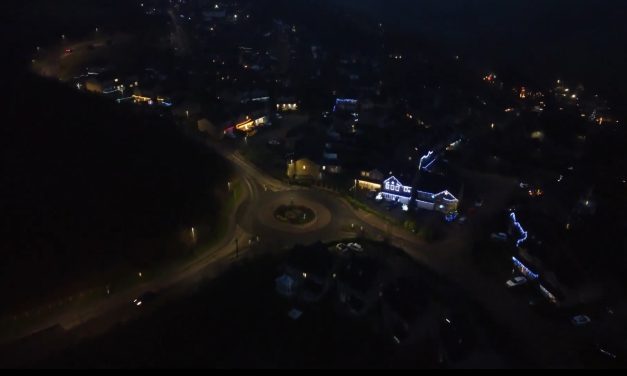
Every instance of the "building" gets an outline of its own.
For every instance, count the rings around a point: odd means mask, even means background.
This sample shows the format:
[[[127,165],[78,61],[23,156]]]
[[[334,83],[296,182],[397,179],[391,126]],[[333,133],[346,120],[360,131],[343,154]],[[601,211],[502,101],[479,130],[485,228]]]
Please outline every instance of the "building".
[[[319,165],[312,161],[306,158],[296,160],[291,160],[288,164],[287,175],[290,179],[298,181],[306,181],[319,180],[321,177],[321,169]]]
[[[426,210],[441,212],[445,214],[452,214],[458,212],[459,200],[443,185],[441,177],[436,175],[423,173],[418,187],[414,192],[412,186],[403,184],[400,180],[393,176],[383,181],[381,190],[377,196],[377,200],[382,200],[399,203],[409,207],[413,195],[416,207]]]
[[[299,106],[298,102],[295,98],[291,97],[282,97],[277,100],[276,107],[277,111],[282,112],[294,112],[299,110]]]
[[[437,311],[430,307],[430,297],[427,293],[425,287],[418,284],[413,281],[406,278],[400,278],[385,288],[382,293],[381,306],[383,325],[386,331],[398,345],[416,343],[435,334],[438,323]]]
[[[337,276],[337,287],[339,300],[341,304],[350,313],[354,315],[362,315],[368,312],[372,308],[378,300],[381,289],[381,274],[380,266],[376,260],[367,257],[355,256],[349,259],[340,269]]]
[[[282,295],[286,297],[293,297],[296,293],[297,288],[295,279],[290,276],[286,274],[281,275],[283,276],[278,277],[275,281],[275,287],[277,292]]]
[[[357,189],[365,190],[373,192],[377,192],[381,191],[382,187],[382,182],[384,179],[384,175],[380,171],[375,169],[371,171],[361,171],[360,175],[358,179],[356,179],[356,185]]]
[[[249,134],[253,133],[255,131],[259,128],[270,124],[270,120],[269,117],[261,113],[257,113],[259,114],[248,115],[242,118],[235,122],[235,124],[231,123],[225,128],[224,133],[233,133],[236,131],[243,132]]]
[[[239,96],[239,101],[241,104],[256,103],[266,103],[270,101],[270,97],[267,91],[263,90],[254,90],[247,92],[241,93]]]
[[[333,112],[344,111],[350,112],[352,113],[358,111],[359,107],[359,103],[357,99],[343,98],[337,98],[335,104],[333,108]]]
[[[320,242],[311,246],[297,246],[290,255],[284,267],[286,275],[294,282],[287,291],[293,292],[299,299],[309,302],[316,302],[323,298],[332,286],[334,281],[333,274],[335,267],[335,259],[327,247]],[[288,281],[284,278],[281,282],[283,290],[286,291]]]
[[[399,181],[396,177],[392,176],[382,183],[382,188],[380,193],[376,198],[392,202],[397,202],[405,205],[409,205],[411,199],[412,193],[412,187],[408,185],[405,185]]]

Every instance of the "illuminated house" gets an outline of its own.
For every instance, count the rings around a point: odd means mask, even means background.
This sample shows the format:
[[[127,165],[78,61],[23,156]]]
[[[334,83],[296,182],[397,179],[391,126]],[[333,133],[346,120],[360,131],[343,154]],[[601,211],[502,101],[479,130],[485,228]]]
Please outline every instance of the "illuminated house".
[[[247,116],[241,121],[232,126],[227,128],[224,132],[232,132],[235,130],[247,133],[255,131],[257,128],[262,127],[269,124],[269,119],[266,115],[262,116],[257,115],[252,117],[251,116]]]
[[[412,197],[412,191],[414,194],[414,203],[417,208],[428,210],[441,212],[447,214],[456,213],[459,205],[459,200],[451,193],[447,190],[442,188],[441,182],[437,181],[437,177],[432,175],[426,175],[422,177],[418,190],[413,191],[412,187],[401,183],[396,177],[392,176],[383,182],[381,191],[377,197],[378,200],[383,200],[400,203],[404,205],[409,205]]]
[[[398,202],[403,204],[408,205],[410,201],[412,193],[412,187],[404,185],[396,178],[393,176],[383,182],[381,191],[378,197],[384,200],[394,202]]]
[[[383,173],[375,169],[371,171],[361,171],[360,176],[356,181],[356,185],[358,189],[366,190],[370,191],[375,192],[381,191],[382,186],[381,182],[383,181],[384,177]]]
[[[267,91],[261,90],[253,90],[255,91],[246,92],[240,95],[240,99],[239,100],[241,104],[254,103],[264,103],[270,101],[270,97]]]
[[[356,112],[358,109],[359,102],[356,99],[338,98],[335,103],[333,110],[333,112],[341,111]]]
[[[297,111],[299,110],[299,106],[297,101],[293,98],[280,98],[277,100],[276,107],[277,111],[282,112],[290,112]]]
[[[308,159],[304,158],[295,161],[291,160],[288,164],[287,175],[290,179],[297,180],[317,180],[321,178],[321,170],[319,165]]]
[[[320,300],[330,289],[334,283],[333,273],[336,267],[335,259],[329,249],[320,242],[310,246],[303,246],[297,245],[289,256],[284,268],[284,273],[294,281],[295,286],[294,293],[298,298],[308,302],[315,302]]]

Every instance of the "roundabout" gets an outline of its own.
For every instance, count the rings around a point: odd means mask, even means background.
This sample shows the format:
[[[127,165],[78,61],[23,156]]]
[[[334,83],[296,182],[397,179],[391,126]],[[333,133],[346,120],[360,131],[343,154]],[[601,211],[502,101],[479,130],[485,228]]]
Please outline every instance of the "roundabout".
[[[315,212],[311,209],[307,207],[303,206],[295,205],[281,205],[275,210],[274,215],[275,219],[281,222],[293,225],[303,226],[313,222],[316,218]]]

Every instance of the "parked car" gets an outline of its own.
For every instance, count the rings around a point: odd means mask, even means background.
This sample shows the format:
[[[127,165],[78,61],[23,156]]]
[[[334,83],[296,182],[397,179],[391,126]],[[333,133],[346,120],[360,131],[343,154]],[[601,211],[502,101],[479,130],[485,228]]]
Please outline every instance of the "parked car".
[[[343,243],[338,243],[336,246],[336,250],[340,251],[341,252],[345,251],[347,249],[347,245]]]
[[[360,244],[356,243],[349,243],[347,246],[347,248],[356,252],[363,252],[364,249],[363,248]]]
[[[588,324],[592,321],[591,320],[587,315],[577,315],[571,319],[571,323],[575,326],[583,326]]]
[[[517,276],[519,277],[516,277],[507,281],[506,284],[507,287],[510,288],[521,286],[527,283],[527,278],[521,276]]]

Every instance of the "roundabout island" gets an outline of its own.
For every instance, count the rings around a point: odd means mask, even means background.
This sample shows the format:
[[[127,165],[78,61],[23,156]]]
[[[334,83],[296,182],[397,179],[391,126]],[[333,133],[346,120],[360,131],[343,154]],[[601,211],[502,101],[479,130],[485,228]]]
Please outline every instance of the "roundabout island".
[[[312,222],[316,219],[316,215],[314,211],[310,208],[305,206],[299,205],[289,204],[291,205],[282,205],[277,208],[274,213],[275,219],[282,223],[286,223],[291,225],[302,226],[306,225]]]
[[[297,199],[287,198],[283,195],[277,195],[259,208],[257,215],[258,222],[264,226],[283,233],[302,234],[315,232],[325,228],[332,222],[332,215],[330,210],[324,205],[311,199],[300,196]]]

